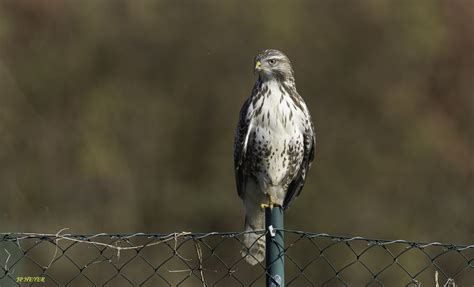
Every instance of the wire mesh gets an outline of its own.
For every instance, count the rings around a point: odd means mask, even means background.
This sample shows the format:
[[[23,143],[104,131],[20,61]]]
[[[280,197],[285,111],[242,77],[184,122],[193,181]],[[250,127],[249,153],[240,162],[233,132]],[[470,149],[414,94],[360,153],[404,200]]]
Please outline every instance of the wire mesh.
[[[245,247],[242,241],[244,233],[191,233],[184,232],[167,234],[102,234],[80,235],[62,234],[0,233],[0,286],[190,286],[265,286],[265,264],[248,265],[239,253]],[[359,237],[348,237],[284,230],[285,238],[286,286],[474,286],[474,245],[460,245],[412,242],[403,240],[392,241]],[[259,231],[260,236],[265,236],[265,231]]]

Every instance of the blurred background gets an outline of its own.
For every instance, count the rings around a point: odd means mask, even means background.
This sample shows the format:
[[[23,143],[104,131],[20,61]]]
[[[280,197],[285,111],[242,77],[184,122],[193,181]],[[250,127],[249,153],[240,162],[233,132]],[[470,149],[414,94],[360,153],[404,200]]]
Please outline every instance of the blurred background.
[[[253,58],[262,49],[275,48],[284,51],[293,62],[298,90],[308,104],[317,129],[318,140],[316,157],[303,192],[286,214],[286,228],[345,235],[473,244],[474,162],[474,6],[473,1],[248,1],[63,1],[7,0],[0,3],[0,231],[55,233],[66,226],[69,233],[123,232],[238,231],[243,230],[243,209],[235,188],[232,153],[234,134],[240,108],[254,85]]]

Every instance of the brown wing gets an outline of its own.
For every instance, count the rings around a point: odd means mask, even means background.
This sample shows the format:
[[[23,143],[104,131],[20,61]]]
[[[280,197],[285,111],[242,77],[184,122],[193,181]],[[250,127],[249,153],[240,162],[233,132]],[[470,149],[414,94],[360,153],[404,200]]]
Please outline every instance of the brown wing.
[[[283,202],[283,209],[287,209],[291,205],[293,201],[300,193],[305,183],[306,175],[309,170],[311,163],[314,159],[316,144],[316,138],[313,125],[310,120],[310,126],[306,130],[304,136],[304,156],[298,173],[289,186]]]
[[[249,131],[250,118],[247,117],[248,113],[248,109],[251,102],[251,98],[248,98],[242,107],[240,112],[239,121],[237,127],[234,144],[234,166],[236,183],[238,195],[243,199],[243,194],[245,190],[245,184],[247,175],[245,168],[247,144],[248,133]]]

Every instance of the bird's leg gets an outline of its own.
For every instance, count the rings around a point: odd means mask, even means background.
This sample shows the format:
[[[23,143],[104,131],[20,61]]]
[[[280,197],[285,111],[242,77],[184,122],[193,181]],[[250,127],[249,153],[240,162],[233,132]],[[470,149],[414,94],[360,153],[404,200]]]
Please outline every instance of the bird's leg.
[[[267,194],[268,198],[268,204],[264,203],[261,204],[260,207],[262,211],[269,207],[271,209],[273,209],[274,206],[277,205],[273,199],[273,197],[269,194]]]

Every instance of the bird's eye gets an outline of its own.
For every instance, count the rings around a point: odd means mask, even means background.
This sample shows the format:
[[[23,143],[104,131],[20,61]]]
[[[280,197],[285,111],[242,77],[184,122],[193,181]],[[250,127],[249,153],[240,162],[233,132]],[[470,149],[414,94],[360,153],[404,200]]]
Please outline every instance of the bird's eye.
[[[268,63],[273,66],[274,65],[276,64],[276,59],[270,59],[269,58]]]

